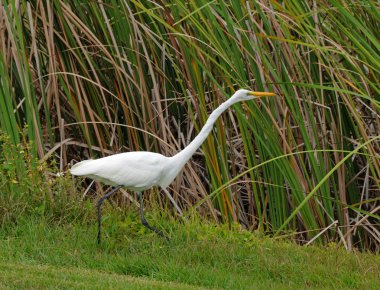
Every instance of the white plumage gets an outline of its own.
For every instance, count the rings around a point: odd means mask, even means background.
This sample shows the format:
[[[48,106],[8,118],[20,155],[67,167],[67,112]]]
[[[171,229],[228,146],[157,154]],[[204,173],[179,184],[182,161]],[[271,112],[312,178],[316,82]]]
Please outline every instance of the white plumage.
[[[136,152],[130,152],[118,154],[94,160],[85,160],[74,165],[70,170],[71,174],[79,176],[85,176],[106,184],[114,186],[121,185],[133,191],[142,191],[154,186],[160,186],[164,187],[168,185],[160,183],[164,180],[165,173],[170,162],[169,158],[157,153],[149,152],[140,151]]]
[[[254,92],[242,89],[236,92],[232,97],[223,103],[216,109],[212,112],[204,126],[200,132],[190,144],[177,154],[171,157],[167,157],[157,153],[138,151],[118,154],[94,160],[85,160],[74,165],[70,170],[72,175],[85,176],[112,186],[117,186],[117,188],[101,198],[98,204],[98,222],[99,226],[98,237],[98,242],[100,242],[100,209],[101,203],[121,186],[131,190],[139,192],[140,198],[140,203],[141,217],[143,224],[150,229],[163,236],[160,231],[150,226],[146,221],[143,214],[142,199],[141,191],[145,190],[154,186],[158,186],[165,188],[172,182],[186,163],[205,140],[211,131],[216,120],[225,110],[235,103],[262,97],[274,96],[274,93],[260,92]]]

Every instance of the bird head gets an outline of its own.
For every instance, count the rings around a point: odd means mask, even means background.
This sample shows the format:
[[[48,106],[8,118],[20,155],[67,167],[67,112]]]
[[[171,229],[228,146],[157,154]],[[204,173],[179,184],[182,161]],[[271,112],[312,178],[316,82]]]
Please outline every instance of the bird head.
[[[243,101],[245,101],[258,98],[263,97],[275,96],[275,94],[271,92],[261,92],[251,91],[244,89],[239,89],[239,90],[235,92],[233,96],[230,98],[232,99],[236,102]]]

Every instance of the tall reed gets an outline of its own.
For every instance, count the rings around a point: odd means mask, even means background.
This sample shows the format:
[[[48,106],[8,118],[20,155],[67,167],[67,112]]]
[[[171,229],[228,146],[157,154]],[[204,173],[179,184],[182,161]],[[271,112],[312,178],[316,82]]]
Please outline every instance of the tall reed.
[[[0,91],[1,127],[15,143],[20,142],[18,132],[24,124],[28,124],[28,136],[35,144],[34,151],[43,161],[52,156],[60,160],[60,170],[66,170],[70,160],[102,156],[123,151],[148,150],[170,155],[180,150],[199,132],[209,113],[240,87],[276,92],[279,97],[237,105],[217,122],[215,130],[169,190],[175,201],[183,210],[201,204],[197,209],[203,214],[225,222],[239,222],[249,229],[293,237],[303,242],[342,242],[346,248],[358,247],[378,250],[380,243],[378,226],[380,161],[379,156],[379,78],[380,74],[379,5],[373,1],[240,1],[191,1],[175,0],[170,3],[138,0],[126,1],[11,1],[5,0],[0,10],[0,61],[1,87]]]

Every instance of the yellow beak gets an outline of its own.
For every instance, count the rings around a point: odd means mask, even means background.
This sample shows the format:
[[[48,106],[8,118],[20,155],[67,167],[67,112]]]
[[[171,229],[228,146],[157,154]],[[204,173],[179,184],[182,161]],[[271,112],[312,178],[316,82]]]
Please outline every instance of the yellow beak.
[[[246,94],[251,95],[257,97],[267,97],[276,96],[276,94],[271,92],[261,92],[251,91]]]

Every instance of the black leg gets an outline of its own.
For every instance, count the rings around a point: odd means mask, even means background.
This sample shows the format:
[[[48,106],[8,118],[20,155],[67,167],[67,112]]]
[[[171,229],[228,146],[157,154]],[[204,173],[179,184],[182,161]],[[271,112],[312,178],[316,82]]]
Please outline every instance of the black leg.
[[[121,188],[121,186],[116,186],[108,193],[99,199],[98,204],[97,202],[98,220],[98,234],[97,238],[98,244],[100,244],[101,238],[101,206],[105,199],[106,199],[116,192],[117,190]]]
[[[140,203],[140,209],[141,221],[143,225],[152,231],[156,233],[162,237],[163,237],[167,240],[169,240],[167,236],[164,235],[161,231],[156,228],[151,226],[147,221],[144,216],[143,204],[142,193],[143,192],[138,192]]]

